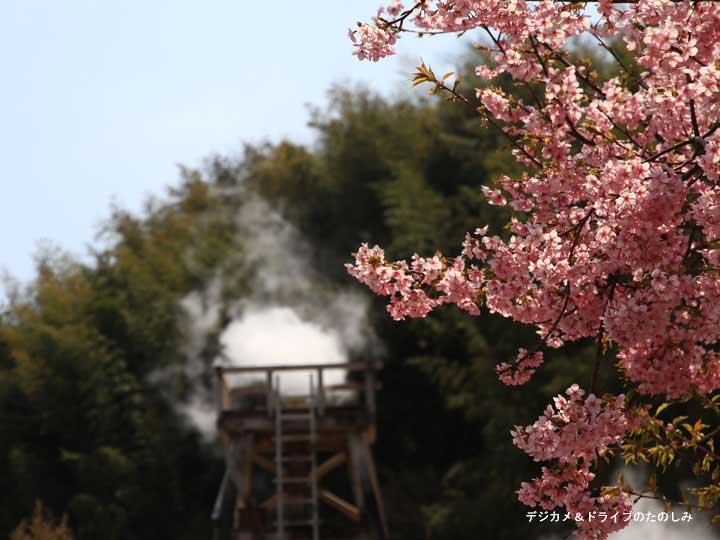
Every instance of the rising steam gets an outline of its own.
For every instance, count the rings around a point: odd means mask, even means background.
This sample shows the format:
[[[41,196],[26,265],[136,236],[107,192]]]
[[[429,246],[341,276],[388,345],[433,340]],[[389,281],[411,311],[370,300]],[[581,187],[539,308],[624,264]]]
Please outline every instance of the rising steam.
[[[189,400],[180,407],[181,412],[208,438],[214,437],[216,412],[210,384],[199,384],[204,378],[207,383],[211,365],[262,366],[341,363],[348,361],[352,354],[377,349],[379,344],[367,321],[367,298],[349,290],[331,289],[313,268],[310,257],[311,247],[291,224],[260,198],[246,196],[237,217],[240,259],[236,271],[251,275],[250,294],[240,299],[222,300],[223,278],[214,279],[204,291],[194,291],[180,302],[188,318],[186,377],[195,382]],[[280,375],[282,393],[293,394],[308,394],[309,372],[291,372]],[[326,385],[344,383],[346,374],[340,370],[329,370],[324,373]],[[220,348],[209,363],[203,352],[214,332]],[[251,378],[234,377],[231,384],[244,384],[252,382]],[[221,313],[226,315],[225,325],[221,328]]]

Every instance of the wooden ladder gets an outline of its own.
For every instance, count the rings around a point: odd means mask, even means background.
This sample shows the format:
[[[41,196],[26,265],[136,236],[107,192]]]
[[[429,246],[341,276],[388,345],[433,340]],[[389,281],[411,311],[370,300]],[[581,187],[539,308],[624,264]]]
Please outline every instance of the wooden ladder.
[[[307,412],[294,412],[290,409],[285,410],[285,401],[282,396],[279,377],[275,378],[275,421],[276,499],[276,532],[278,540],[288,540],[287,532],[294,530],[311,528],[312,540],[319,540],[319,519],[318,514],[319,506],[316,445],[317,439],[317,393],[312,375],[310,375],[310,391],[307,400]],[[303,468],[309,464],[309,470],[304,475],[294,476],[284,474],[286,466]],[[307,432],[303,433],[291,432],[287,429],[290,424],[298,425],[307,424]],[[306,449],[298,449],[298,443],[306,445]],[[304,509],[307,513],[298,512],[297,509]]]

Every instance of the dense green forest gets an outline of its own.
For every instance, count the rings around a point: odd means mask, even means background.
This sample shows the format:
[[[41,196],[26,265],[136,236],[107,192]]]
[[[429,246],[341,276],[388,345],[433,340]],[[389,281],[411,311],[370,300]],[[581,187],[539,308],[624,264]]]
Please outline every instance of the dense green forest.
[[[258,269],[243,258],[253,238],[240,216],[258,198],[280,213],[303,240],[318,296],[346,289],[368,300],[368,321],[375,339],[360,353],[377,355],[384,361],[376,457],[393,539],[403,540],[434,539],[535,538],[552,529],[528,521],[513,491],[538,472],[534,463],[511,445],[510,428],[536,419],[551,396],[576,381],[590,380],[589,352],[580,346],[553,352],[538,374],[521,393],[498,382],[494,367],[537,336],[496,316],[469,317],[449,307],[426,319],[392,322],[381,301],[352,280],[343,269],[361,242],[384,245],[392,258],[435,251],[457,254],[465,232],[487,222],[495,233],[503,233],[504,211],[487,205],[480,189],[501,174],[522,173],[500,136],[482,123],[471,109],[436,99],[387,99],[362,88],[337,88],[330,90],[327,103],[310,114],[317,140],[310,147],[286,141],[245,147],[238,158],[214,156],[199,170],[183,169],[179,183],[164,196],[150,201],[139,216],[115,207],[107,220],[89,263],[81,262],[55,251],[39,253],[36,278],[30,285],[11,287],[0,320],[0,537],[7,537],[40,500],[58,516],[66,513],[78,540],[198,540],[210,537],[209,514],[225,467],[218,442],[205,438],[177,407],[210,383],[211,364],[220,351],[218,336],[234,315],[231,307],[252,294]],[[222,315],[199,347],[187,343],[191,318],[181,301],[194,291],[203,290],[218,282]],[[185,369],[199,360],[206,370]]]

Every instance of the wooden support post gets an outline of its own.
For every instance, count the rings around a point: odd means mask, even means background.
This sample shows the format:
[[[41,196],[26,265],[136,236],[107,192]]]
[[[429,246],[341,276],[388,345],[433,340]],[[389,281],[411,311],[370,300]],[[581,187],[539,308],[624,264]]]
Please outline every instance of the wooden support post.
[[[367,467],[367,475],[377,511],[382,529],[383,536],[383,540],[389,539],[389,533],[386,516],[378,479],[374,462],[369,443],[366,438],[362,440],[364,462]]]
[[[229,484],[230,474],[227,468],[223,477],[219,491],[212,511],[211,518],[212,521],[217,523],[220,519],[222,511],[223,504],[228,483]]]
[[[233,404],[232,403],[231,391],[224,376],[221,378],[222,384],[222,392],[223,410],[227,410],[232,409]]]
[[[351,433],[348,438],[348,442],[350,454],[350,460],[348,464],[348,468],[355,505],[363,512],[365,508],[365,504],[364,495],[362,487],[362,472],[363,468],[362,459],[363,447],[360,435],[356,433]]]
[[[247,516],[249,510],[252,514],[253,502],[251,498],[252,476],[252,470],[254,447],[254,434],[248,433],[242,436],[237,443],[232,446],[232,450],[228,467],[232,467],[231,474],[237,490],[235,508],[234,523],[234,527],[237,531],[248,524],[242,522]]]
[[[242,437],[237,448],[236,457],[236,461],[239,472],[239,476],[241,483],[237,486],[238,492],[238,498],[245,500],[249,497],[251,489],[253,456],[254,452],[254,435],[250,432]]]
[[[365,380],[366,406],[371,419],[375,417],[376,410],[375,395],[375,383],[374,370],[371,364],[368,363],[365,373]]]
[[[324,415],[325,401],[325,392],[323,376],[323,369],[321,366],[318,370],[318,412],[320,415]]]
[[[215,383],[216,405],[219,414],[222,412],[224,408],[223,383],[223,372],[221,366],[215,366]]]
[[[228,437],[228,441],[225,447],[225,454],[226,468],[237,490],[241,488],[242,481],[237,464],[237,443]]]
[[[272,376],[273,372],[270,368],[266,374],[267,380],[266,378],[267,392],[267,408],[268,416],[272,416],[274,408],[273,395],[274,392]]]

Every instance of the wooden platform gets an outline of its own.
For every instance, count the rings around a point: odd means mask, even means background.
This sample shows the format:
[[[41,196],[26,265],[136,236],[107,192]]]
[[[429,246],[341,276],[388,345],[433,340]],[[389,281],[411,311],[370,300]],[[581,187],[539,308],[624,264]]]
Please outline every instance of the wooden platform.
[[[227,470],[213,512],[213,518],[218,524],[228,482],[234,486],[236,495],[233,513],[233,540],[387,540],[388,533],[381,495],[371,449],[376,437],[375,410],[376,372],[381,366],[376,362],[338,364],[259,367],[217,367],[218,411],[217,426],[225,447]],[[286,396],[279,393],[275,378],[280,372],[303,371],[310,375],[310,396]],[[321,484],[329,473],[346,469],[346,487],[336,493]],[[342,384],[324,385],[324,371],[345,370],[353,378]],[[335,522],[342,515],[347,521],[340,527],[322,526],[323,515]],[[257,483],[269,481],[275,484],[274,494]],[[240,375],[248,375],[249,384],[237,385]],[[344,477],[336,475],[333,486]]]
[[[328,407],[324,414],[317,418],[317,440],[314,445],[318,451],[337,451],[347,446],[348,433],[368,433],[371,443],[375,443],[375,425],[374,420],[365,410],[350,406]],[[263,411],[228,410],[220,413],[218,420],[218,430],[226,436],[233,438],[240,437],[245,433],[253,433],[257,450],[263,452],[269,452],[273,450],[274,446],[275,420]],[[305,422],[299,420],[295,422],[287,422],[285,430],[289,433],[304,433],[307,429]],[[297,409],[299,414],[307,413],[307,409]]]

